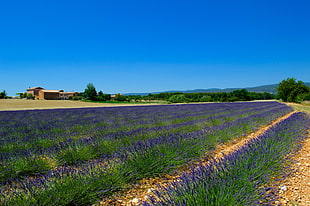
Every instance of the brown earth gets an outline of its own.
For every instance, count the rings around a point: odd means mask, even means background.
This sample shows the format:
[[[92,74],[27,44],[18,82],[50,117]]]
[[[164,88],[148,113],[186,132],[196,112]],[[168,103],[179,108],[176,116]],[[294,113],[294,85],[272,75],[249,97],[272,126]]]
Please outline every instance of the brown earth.
[[[280,189],[279,195],[281,196],[280,201],[276,202],[276,205],[289,205],[310,206],[310,138],[307,138],[303,143],[303,147],[293,158],[296,162],[292,166],[293,170],[285,180],[281,182],[279,189]],[[310,134],[310,129],[309,132]]]
[[[310,129],[308,132],[308,138],[303,141],[301,150],[295,153],[293,157],[294,162],[291,167],[293,170],[286,179],[282,181],[279,188],[280,190],[279,194],[281,197],[279,201],[274,205],[291,205],[306,206],[310,206]],[[287,104],[297,110],[310,113],[310,106],[290,103]]]
[[[79,101],[59,100],[35,100],[15,99],[0,99],[0,111],[6,111],[23,110],[42,109],[46,109],[67,108],[73,108],[94,107],[108,107],[129,106],[136,106],[151,105],[155,105],[151,103],[149,104],[140,104],[126,103],[122,104],[118,103],[101,103],[83,102]]]
[[[140,205],[142,201],[146,201],[151,193],[152,195],[152,190],[156,190],[158,184],[159,185],[164,186],[174,181],[178,181],[178,178],[182,173],[190,171],[189,168],[196,165],[203,164],[208,164],[208,158],[212,157],[216,159],[221,158],[223,154],[227,155],[240,148],[250,140],[257,137],[261,134],[265,132],[271,127],[277,123],[282,121],[292,115],[295,112],[291,112],[291,113],[279,118],[268,125],[262,127],[256,131],[251,133],[247,136],[238,138],[231,141],[231,142],[219,145],[211,154],[206,154],[208,156],[196,162],[191,163],[185,167],[178,170],[173,173],[165,175],[155,178],[147,178],[143,179],[137,183],[133,184],[128,190],[125,190],[99,202],[97,205],[102,205],[125,206],[129,206]]]

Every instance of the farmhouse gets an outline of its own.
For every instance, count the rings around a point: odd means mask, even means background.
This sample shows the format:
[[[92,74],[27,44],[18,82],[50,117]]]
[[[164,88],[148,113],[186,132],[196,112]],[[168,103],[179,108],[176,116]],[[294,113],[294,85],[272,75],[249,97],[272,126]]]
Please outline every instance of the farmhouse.
[[[66,100],[78,95],[78,92],[64,92],[64,90],[47,90],[41,87],[35,87],[27,89],[27,94],[32,94],[32,95],[35,99],[46,100],[58,100],[63,99],[61,100]]]
[[[37,99],[38,97],[39,99],[39,91],[44,90],[44,88],[40,87],[31,87],[33,88],[28,88],[27,91],[27,95],[30,94]]]
[[[55,100],[60,99],[60,92],[63,92],[63,90],[40,90],[39,93],[39,99],[51,100]]]

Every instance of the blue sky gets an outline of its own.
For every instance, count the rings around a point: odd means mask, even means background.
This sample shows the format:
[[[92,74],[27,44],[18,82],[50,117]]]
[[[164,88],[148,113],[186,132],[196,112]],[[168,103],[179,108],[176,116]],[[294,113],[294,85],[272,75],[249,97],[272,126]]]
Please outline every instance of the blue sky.
[[[88,83],[93,83],[98,91],[101,90],[105,93],[123,93],[214,88],[249,87],[277,83],[286,78],[291,77],[310,83],[310,1],[306,0],[220,0],[116,0],[58,1],[11,0],[0,2],[0,90],[6,90],[9,95],[24,91],[29,87],[39,86],[49,89],[63,89],[67,91],[83,91]]]

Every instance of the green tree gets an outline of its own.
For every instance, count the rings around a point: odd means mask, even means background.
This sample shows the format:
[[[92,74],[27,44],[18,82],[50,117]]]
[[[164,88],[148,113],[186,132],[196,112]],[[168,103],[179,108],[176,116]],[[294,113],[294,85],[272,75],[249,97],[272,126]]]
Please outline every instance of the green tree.
[[[292,91],[288,97],[288,101],[291,102],[297,102],[297,97],[310,92],[310,88],[303,84],[297,84],[293,91]]]
[[[296,102],[299,103],[303,102],[304,101],[310,101],[310,91],[309,93],[299,94],[296,98]]]
[[[288,78],[286,79],[281,81],[278,86],[277,88],[278,98],[281,99],[286,102],[288,101],[295,102],[298,95],[302,94],[307,93],[310,91],[310,88],[305,85],[304,84],[302,81],[298,81],[298,83],[295,78]]]
[[[250,97],[249,93],[246,89],[243,89],[239,90],[235,90],[230,93],[231,97],[231,99],[230,97],[231,101],[247,101],[251,100]]]
[[[34,97],[33,94],[29,93],[27,93],[27,99],[33,99],[34,101]]]
[[[0,92],[0,99],[3,99],[7,97],[6,91],[4,89],[3,92]]]
[[[17,93],[15,94],[20,95],[18,96],[22,99],[27,97],[27,93],[26,92],[24,93]]]
[[[119,94],[115,94],[115,100],[118,101],[127,101],[126,95],[125,97],[124,95],[117,93]]]
[[[186,98],[184,94],[178,94],[171,96],[168,100],[169,102],[176,103],[186,103],[191,101],[187,98]]]
[[[83,95],[84,93],[84,98],[88,100],[92,100],[93,101],[97,99],[97,92],[95,86],[91,83],[90,82],[87,86],[86,90],[85,88]]]
[[[206,96],[202,96],[199,100],[201,102],[208,102],[212,101],[212,97],[208,95],[204,95]]]
[[[111,95],[109,94],[104,94],[101,90],[100,92],[99,90],[97,99],[100,101],[107,101],[111,100]]]

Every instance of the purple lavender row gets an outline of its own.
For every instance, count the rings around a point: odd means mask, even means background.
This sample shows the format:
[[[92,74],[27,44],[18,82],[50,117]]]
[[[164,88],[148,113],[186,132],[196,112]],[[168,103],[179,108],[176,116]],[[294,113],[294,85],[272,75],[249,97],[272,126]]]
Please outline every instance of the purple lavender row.
[[[2,155],[2,159],[7,159],[14,154],[18,156],[27,156],[35,154],[55,153],[56,152],[73,144],[87,144],[95,146],[96,144],[96,139],[102,139],[102,138],[111,140],[121,138],[130,137],[139,134],[147,133],[152,132],[159,132],[162,130],[171,131],[171,130],[179,127],[192,125],[207,121],[215,117],[210,117],[206,119],[194,120],[177,124],[168,125],[159,127],[142,128],[125,131],[119,131],[106,134],[100,134],[101,128],[94,128],[95,132],[98,131],[97,134],[89,138],[79,140],[78,142],[72,140],[72,138],[69,138],[64,141],[60,142],[54,146],[51,147],[44,150],[40,149],[33,150],[33,149],[22,150],[18,151],[14,151],[14,153],[0,153]],[[264,109],[271,108],[275,106],[274,104],[270,104],[263,107],[255,108],[250,109],[252,110],[245,110],[244,107],[242,112],[236,113],[239,115],[246,113],[257,111]],[[217,116],[216,118],[225,117],[229,118],[229,117],[237,115],[236,114],[235,113],[225,114]],[[215,112],[206,113],[210,115]],[[284,106],[280,104],[276,106]],[[241,104],[235,104],[239,106]],[[233,108],[228,108],[231,109]]]
[[[172,133],[168,135],[161,136],[143,141],[138,141],[128,147],[121,147],[120,149],[110,156],[108,155],[103,156],[95,161],[93,161],[81,165],[77,168],[88,168],[85,170],[89,171],[89,168],[94,168],[98,164],[102,164],[102,162],[108,162],[117,159],[121,161],[126,161],[129,156],[145,152],[160,145],[169,144],[173,148],[178,149],[181,142],[187,141],[194,146],[200,145],[204,153],[214,146],[216,142],[207,140],[212,136],[216,134],[216,132],[220,132],[228,134],[230,133],[229,138],[233,138],[239,136],[248,132],[249,131],[244,130],[240,131],[234,131],[234,128],[242,128],[242,125],[246,124],[251,126],[255,128],[262,125],[256,122],[260,119],[264,119],[266,121],[263,123],[268,123],[274,119],[283,115],[290,111],[289,106],[284,109],[281,107],[276,109],[267,111],[262,113],[253,115],[238,119],[232,122],[227,123],[210,128],[205,128],[193,132],[185,133]],[[50,178],[55,175],[60,176],[64,175],[66,172],[70,174],[76,173],[76,172],[81,170],[83,174],[83,169],[75,169],[71,166],[66,166],[64,165],[58,169],[49,171],[47,175],[43,175],[44,179]],[[220,136],[218,142],[224,142],[226,139],[220,139]],[[179,150],[180,154],[187,151],[180,151]],[[184,159],[184,162],[189,160],[191,159]],[[42,181],[36,179],[36,181]],[[184,154],[181,156],[184,157]]]
[[[17,191],[22,190],[26,196],[31,193],[37,198],[38,192],[33,192],[37,186],[40,188],[44,188],[49,191],[50,189],[48,185],[59,185],[63,180],[57,180],[58,178],[67,177],[84,181],[83,177],[97,186],[96,179],[102,179],[101,176],[92,177],[93,174],[97,174],[98,169],[100,175],[107,176],[105,170],[105,166],[115,163],[121,166],[119,170],[115,170],[117,177],[122,177],[121,181],[130,182],[142,177],[141,171],[146,169],[146,173],[154,175],[157,174],[155,170],[162,167],[158,172],[167,171],[177,165],[173,165],[176,161],[180,164],[197,157],[213,146],[213,142],[225,141],[225,137],[229,139],[237,136],[246,133],[248,128],[252,129],[261,124],[266,124],[276,118],[290,111],[290,107],[286,107],[281,104],[274,104],[276,109],[264,111],[242,118],[236,120],[232,122],[217,126],[211,129],[207,127],[197,131],[191,132],[169,133],[165,135],[143,141],[139,141],[128,147],[124,147],[113,154],[109,157],[105,157],[81,165],[76,168],[71,166],[63,166],[59,167],[55,170],[48,171],[46,175],[42,175],[42,178],[30,178],[25,181],[17,181]],[[173,163],[155,164],[153,169],[149,163],[146,168],[140,165],[139,159],[149,157],[158,156],[160,161],[168,156],[164,152],[168,150],[173,153]],[[118,185],[109,185],[105,188],[100,182],[100,186],[105,193],[117,189]],[[9,185],[3,189],[3,191],[8,191]],[[140,172],[137,168],[138,165],[142,168]],[[260,124],[256,124],[255,121],[261,121]],[[24,185],[21,189],[18,185]],[[109,174],[113,177],[116,174]],[[192,149],[192,153],[188,152]],[[104,167],[101,169],[102,163]]]
[[[1,137],[14,136],[14,128],[24,128],[23,132],[26,134],[35,130],[47,130],[55,128],[68,128],[79,125],[93,125],[102,122],[107,122],[107,127],[112,126],[117,123],[118,126],[123,125],[130,125],[132,120],[137,120],[137,124],[143,124],[143,121],[148,120],[147,124],[155,120],[170,119],[179,119],[180,117],[184,117],[196,115],[201,112],[212,111],[225,108],[225,103],[214,103],[212,104],[178,105],[170,105],[152,106],[124,108],[102,108],[80,109],[62,109],[54,110],[28,111],[6,112],[0,112],[0,122],[2,126],[0,131]],[[255,103],[234,103],[226,108],[231,110],[240,109],[240,107],[251,107],[265,104],[270,105],[270,102],[261,104]],[[123,121],[118,121],[120,117]]]
[[[240,149],[230,154],[219,160],[212,160],[208,165],[201,165],[197,168],[193,168],[191,173],[184,173],[179,180],[166,187],[160,187],[148,201],[143,203],[144,206],[151,206],[202,205],[272,205],[277,198],[276,187],[269,187],[273,181],[274,176],[287,175],[284,166],[288,161],[286,157],[289,153],[298,149],[302,140],[307,137],[307,131],[310,126],[310,117],[304,113],[295,113],[287,119],[279,123],[257,138],[252,140]]]

